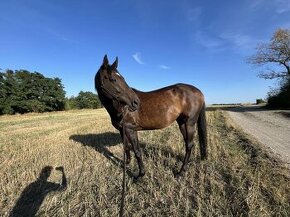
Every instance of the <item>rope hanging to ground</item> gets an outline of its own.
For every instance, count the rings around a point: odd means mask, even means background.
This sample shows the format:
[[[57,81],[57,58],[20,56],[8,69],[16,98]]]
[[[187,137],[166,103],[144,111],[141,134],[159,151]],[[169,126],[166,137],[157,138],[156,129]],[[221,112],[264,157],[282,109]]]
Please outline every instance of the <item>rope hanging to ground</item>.
[[[122,195],[121,199],[120,208],[119,216],[122,217],[124,216],[125,196],[126,196],[126,154],[125,147],[127,144],[127,140],[125,128],[124,120],[126,113],[127,115],[127,110],[125,106],[124,110],[122,123],[123,139],[123,174],[122,191]]]
[[[122,190],[121,204],[120,207],[120,215],[118,216],[123,217],[124,215],[124,208],[125,202],[126,186],[126,162],[125,164],[126,160],[125,147],[125,145],[122,146],[124,146],[123,155],[123,175]]]

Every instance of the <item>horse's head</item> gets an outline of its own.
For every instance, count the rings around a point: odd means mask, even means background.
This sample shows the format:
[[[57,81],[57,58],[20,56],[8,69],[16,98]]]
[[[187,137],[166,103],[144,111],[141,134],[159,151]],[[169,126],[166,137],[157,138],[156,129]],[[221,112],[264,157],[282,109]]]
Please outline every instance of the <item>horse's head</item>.
[[[134,111],[138,109],[139,107],[140,101],[137,95],[136,94],[128,85],[117,69],[118,65],[118,58],[116,58],[116,59],[112,65],[110,65],[108,60],[107,55],[105,55],[101,66],[97,73],[96,78],[97,78],[96,82],[96,86],[97,90],[101,92],[105,97],[111,100],[115,100],[117,102],[122,105],[128,105],[130,111]]]

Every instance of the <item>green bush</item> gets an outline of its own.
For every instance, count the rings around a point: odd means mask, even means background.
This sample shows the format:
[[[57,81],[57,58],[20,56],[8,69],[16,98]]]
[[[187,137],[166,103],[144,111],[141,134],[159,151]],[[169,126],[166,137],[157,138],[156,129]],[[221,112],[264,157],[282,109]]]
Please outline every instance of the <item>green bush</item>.
[[[281,87],[277,90],[272,90],[269,94],[268,98],[268,102],[267,106],[271,108],[283,108],[290,109],[290,78],[286,79],[282,84]]]
[[[256,104],[261,104],[266,102],[262,99],[256,99]]]

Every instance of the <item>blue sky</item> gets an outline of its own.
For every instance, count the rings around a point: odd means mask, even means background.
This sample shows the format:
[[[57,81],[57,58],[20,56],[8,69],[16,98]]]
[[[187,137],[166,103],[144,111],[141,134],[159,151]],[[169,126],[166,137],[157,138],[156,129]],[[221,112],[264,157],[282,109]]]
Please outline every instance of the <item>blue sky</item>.
[[[0,5],[0,69],[24,69],[41,72],[48,77],[58,77],[62,79],[67,95],[77,95],[80,90],[95,92],[93,80],[105,53],[112,63],[117,55],[119,59],[119,71],[125,78],[130,86],[144,91],[148,91],[179,82],[192,84],[202,90],[205,95],[207,103],[223,103],[254,102],[256,98],[265,98],[270,86],[274,86],[276,81],[269,81],[256,77],[259,69],[245,63],[246,57],[254,53],[257,43],[269,41],[277,28],[290,28],[290,0],[242,0],[238,1],[226,0],[215,1],[205,0],[169,0],[165,1],[151,0],[115,0],[109,1],[87,0],[81,1],[69,0],[1,0]]]

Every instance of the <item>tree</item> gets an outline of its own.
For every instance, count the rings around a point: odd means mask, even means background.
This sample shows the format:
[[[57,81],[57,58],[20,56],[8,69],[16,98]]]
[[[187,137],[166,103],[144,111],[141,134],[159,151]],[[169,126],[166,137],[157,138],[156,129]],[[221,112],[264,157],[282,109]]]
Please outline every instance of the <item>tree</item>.
[[[11,70],[6,70],[5,74],[1,72],[0,75],[0,114],[12,114],[14,113],[13,106],[13,102],[17,99],[17,95],[18,91],[17,88],[17,83],[15,79],[14,78],[14,72]]]
[[[16,70],[15,72],[11,70],[7,70],[4,72],[0,72],[0,114],[9,114],[20,113],[35,112],[56,111],[65,109],[65,92],[62,84],[60,78],[47,78],[40,73],[36,72],[32,73],[26,70]]]
[[[290,108],[290,29],[278,29],[274,34],[269,43],[262,43],[258,45],[256,49],[258,51],[254,55],[248,58],[248,62],[251,64],[263,67],[261,73],[260,71],[259,76],[265,79],[278,79],[281,86],[276,89],[272,89],[268,94],[268,101],[267,103],[268,107],[277,108]]]
[[[260,77],[267,79],[282,78],[282,79],[290,77],[290,29],[278,29],[274,34],[269,43],[262,43],[257,46],[256,50],[257,50],[256,54],[255,54],[248,59],[249,63],[260,66],[265,66],[265,65],[269,66],[265,68],[259,73]],[[272,68],[274,64],[275,68]]]
[[[77,109],[78,109],[77,104],[77,103],[74,96],[69,97],[71,98],[66,98],[66,110]]]
[[[77,105],[77,106],[79,109],[90,108],[99,108],[100,106],[100,102],[97,95],[93,93],[88,91],[86,92],[81,91],[77,97],[75,98]]]

